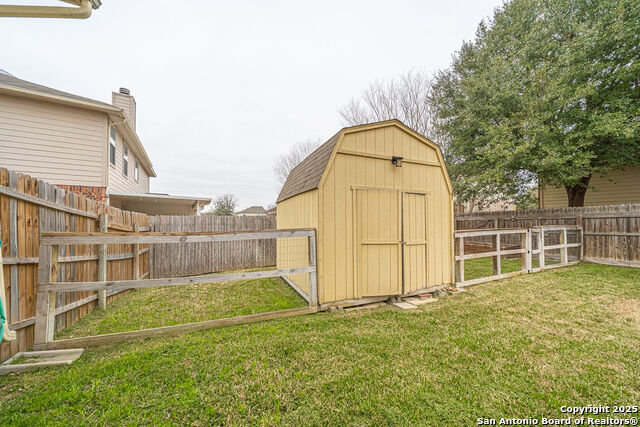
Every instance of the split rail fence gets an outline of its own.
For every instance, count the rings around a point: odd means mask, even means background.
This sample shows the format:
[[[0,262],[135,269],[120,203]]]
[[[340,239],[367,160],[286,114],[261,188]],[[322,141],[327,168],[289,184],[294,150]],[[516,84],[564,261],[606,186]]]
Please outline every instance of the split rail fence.
[[[316,233],[314,229],[289,229],[240,232],[147,233],[61,232],[42,233],[39,252],[38,287],[36,307],[35,340],[34,346],[36,350],[73,348],[110,343],[131,339],[167,335],[283,317],[312,313],[317,310]],[[54,340],[54,328],[57,296],[64,293],[83,291],[96,291],[117,292],[129,289],[215,283],[273,277],[284,277],[289,275],[309,273],[310,293],[309,307],[307,307],[171,326],[77,338]],[[278,269],[249,272],[165,278],[118,280],[107,280],[103,278],[96,281],[59,281],[59,274],[61,249],[68,245],[84,245],[101,246],[117,244],[165,244],[216,243],[255,240],[297,238],[306,237],[308,241],[308,264],[284,269]]]
[[[148,215],[123,211],[58,188],[51,184],[28,176],[0,168],[0,234],[5,292],[8,324],[10,329],[16,331],[17,339],[10,342],[4,341],[0,346],[0,361],[4,361],[16,353],[29,350],[33,346],[36,304],[40,232],[70,231],[83,232],[92,232],[100,229],[121,232],[148,229]],[[109,280],[127,279],[132,278],[136,260],[140,279],[146,277],[149,270],[149,249],[147,245],[141,245],[136,249],[134,244],[111,245],[105,253],[96,248],[84,245],[60,247],[58,275],[59,280],[76,280],[81,281],[96,277],[101,267]],[[59,331],[73,324],[91,312],[97,304],[108,304],[118,296],[113,292],[101,293],[82,290],[58,295],[55,301],[55,331]]]
[[[575,264],[583,258],[583,231],[581,227],[575,226],[543,226],[525,229],[502,229],[457,231],[454,236],[456,248],[456,287],[463,287],[501,279],[521,274],[537,272],[548,269],[567,266]],[[493,265],[493,273],[487,276],[470,279],[465,279],[465,261],[479,259],[492,257]],[[503,272],[502,265],[503,259],[516,256],[520,258],[520,267],[517,271]],[[477,244],[464,245],[466,240],[490,237],[492,243],[488,250],[484,244],[478,248]],[[511,244],[509,248],[504,248],[503,243],[507,236],[512,242],[515,237],[519,242],[518,246]],[[466,253],[465,248],[474,248],[473,253]],[[551,237],[560,243],[549,243]],[[549,258],[554,260],[553,264],[548,263]],[[534,260],[538,262],[534,267]]]
[[[541,226],[575,226],[582,227],[584,236],[583,247],[583,260],[594,262],[621,266],[640,267],[640,204],[597,206],[590,207],[541,209],[522,211],[506,211],[459,214],[455,217],[456,231],[486,229],[523,229]],[[473,239],[473,243],[488,245],[492,243],[490,237],[480,236]],[[515,245],[519,243],[518,236],[504,236],[503,243]],[[559,235],[550,236],[550,244],[560,244]]]

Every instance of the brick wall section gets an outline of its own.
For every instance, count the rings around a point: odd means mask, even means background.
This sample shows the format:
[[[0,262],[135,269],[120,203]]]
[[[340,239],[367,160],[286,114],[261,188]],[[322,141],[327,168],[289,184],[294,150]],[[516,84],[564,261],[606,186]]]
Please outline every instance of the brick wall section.
[[[60,188],[86,197],[93,200],[106,203],[107,197],[106,191],[106,187],[85,186],[71,185],[55,185]]]

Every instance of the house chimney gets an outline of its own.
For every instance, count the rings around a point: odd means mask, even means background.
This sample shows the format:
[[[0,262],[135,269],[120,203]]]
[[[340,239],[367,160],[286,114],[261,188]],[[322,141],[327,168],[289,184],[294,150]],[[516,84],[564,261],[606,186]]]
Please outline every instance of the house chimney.
[[[127,118],[135,131],[136,128],[136,105],[135,98],[130,94],[130,90],[122,86],[117,93],[115,92],[112,93],[112,104],[115,106],[123,109]]]

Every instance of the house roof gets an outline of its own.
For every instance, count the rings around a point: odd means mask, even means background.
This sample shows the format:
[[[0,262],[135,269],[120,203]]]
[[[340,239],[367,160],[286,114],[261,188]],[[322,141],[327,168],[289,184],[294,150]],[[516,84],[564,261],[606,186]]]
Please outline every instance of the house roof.
[[[341,129],[327,141],[314,151],[299,164],[291,170],[285,182],[277,199],[277,203],[281,202],[298,194],[317,188],[323,173],[329,161],[334,148],[342,131]]]
[[[413,130],[397,119],[388,120],[343,128],[334,135],[306,158],[292,170],[286,180],[276,201],[278,203],[302,193],[318,188],[325,170],[330,162],[332,154],[341,134],[379,126],[397,126],[408,132],[434,148],[438,153],[439,158],[441,165],[445,165],[439,145]],[[450,191],[452,191],[451,183],[446,169],[442,169]]]
[[[104,112],[108,114],[111,120],[130,145],[134,152],[149,175],[155,178],[156,174],[153,169],[153,165],[145,149],[127,117],[122,109],[113,105],[92,99],[76,95],[20,79],[6,72],[0,72],[0,93],[8,93],[12,95],[38,99],[45,99],[51,102]]]
[[[67,98],[93,104],[117,111],[119,108],[107,103],[76,95],[27,81],[16,77],[7,73],[0,73],[0,84],[8,85],[35,92]]]
[[[198,212],[198,207],[202,208],[211,202],[210,198],[182,196],[177,196],[159,193],[129,193],[109,192],[109,204],[122,207],[128,210],[147,213],[149,215],[182,215],[185,211]]]
[[[236,213],[236,215],[239,214],[265,214],[267,211],[261,206],[252,206]]]
[[[165,193],[133,193],[113,192],[109,192],[110,197],[114,196],[122,198],[132,199],[147,200],[170,200],[175,201],[198,202],[206,204],[210,203],[212,199],[208,198],[191,196],[180,196],[172,195]]]

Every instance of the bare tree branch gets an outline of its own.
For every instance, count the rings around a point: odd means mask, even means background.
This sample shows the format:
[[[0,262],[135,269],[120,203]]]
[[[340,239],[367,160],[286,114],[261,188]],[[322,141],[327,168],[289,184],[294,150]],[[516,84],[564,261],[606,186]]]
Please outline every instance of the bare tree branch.
[[[298,143],[291,147],[287,153],[280,155],[274,160],[273,171],[276,179],[280,184],[284,184],[291,170],[303,160],[320,145],[320,140],[306,140],[308,141]]]
[[[440,144],[446,156],[448,141],[448,137],[441,129],[436,112],[436,99],[433,95],[434,78],[427,73],[410,71],[394,80],[372,82],[359,98],[351,100],[338,110],[345,126],[352,126],[392,119],[398,119],[413,129]]]

